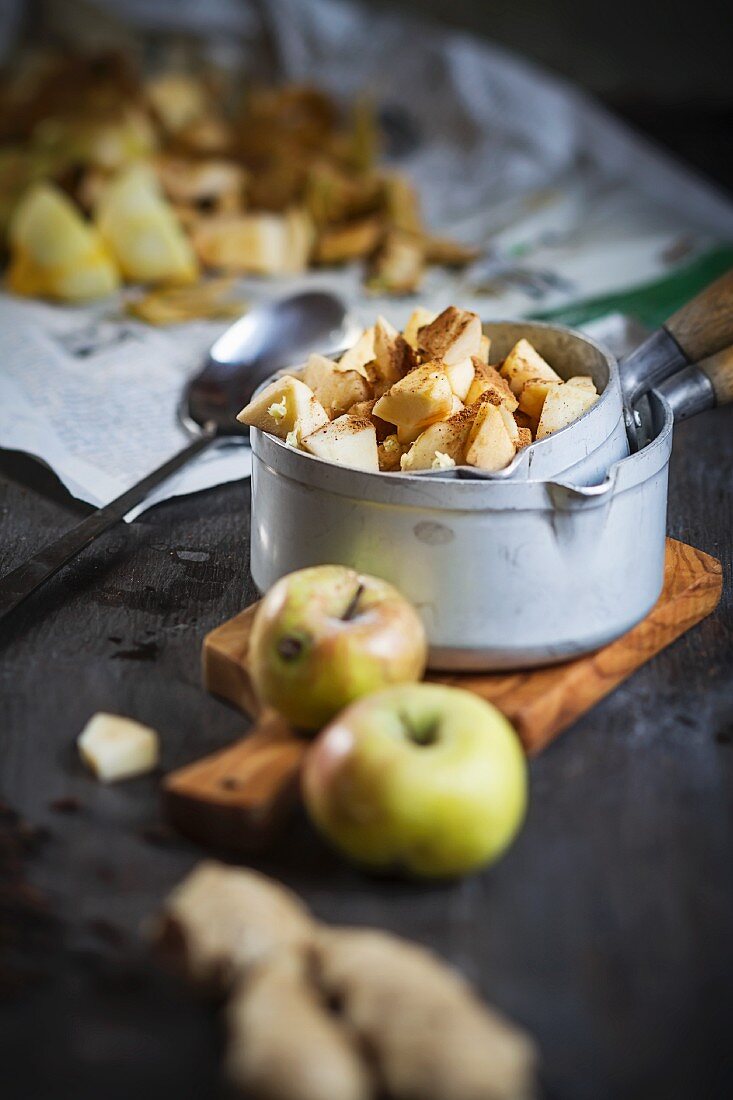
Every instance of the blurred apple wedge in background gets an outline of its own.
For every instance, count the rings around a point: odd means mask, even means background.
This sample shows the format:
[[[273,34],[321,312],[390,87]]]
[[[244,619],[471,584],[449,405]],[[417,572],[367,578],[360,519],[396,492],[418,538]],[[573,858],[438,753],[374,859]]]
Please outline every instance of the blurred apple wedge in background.
[[[15,211],[9,229],[11,259],[8,274],[8,285],[13,292],[28,296],[46,297],[72,302],[89,300],[109,295],[118,289],[120,280],[115,262],[97,231],[85,221],[67,196],[54,185],[39,182],[28,190]]]
[[[183,285],[195,282],[199,275],[198,261],[171,206],[163,195],[153,171],[146,167],[135,165],[123,171],[104,187],[96,208],[95,221],[100,233],[114,257],[125,279],[133,282]]]
[[[280,214],[267,212],[236,214],[225,213],[198,220],[190,237],[196,253],[203,266],[232,274],[286,275],[298,274],[306,269],[313,240],[313,226],[307,214],[297,209]]]
[[[436,877],[464,875],[496,859],[512,841],[526,812],[527,772],[524,754],[516,733],[500,711],[466,690],[423,682],[392,687],[352,704],[321,732],[305,759],[303,790],[307,812],[320,832],[343,854],[366,868],[391,872],[402,870],[417,876]]]
[[[274,381],[258,394],[253,399],[236,417],[239,422],[274,435],[284,440],[293,432],[297,432],[300,439],[311,434],[329,422],[328,416],[309,386],[300,380],[289,375],[284,375]]]
[[[249,652],[249,668],[256,695],[299,729],[318,730],[348,703],[392,684],[419,680],[424,672],[428,653],[424,626],[414,607],[389,583],[336,564],[301,569],[284,577],[273,586],[260,603],[253,624]]]

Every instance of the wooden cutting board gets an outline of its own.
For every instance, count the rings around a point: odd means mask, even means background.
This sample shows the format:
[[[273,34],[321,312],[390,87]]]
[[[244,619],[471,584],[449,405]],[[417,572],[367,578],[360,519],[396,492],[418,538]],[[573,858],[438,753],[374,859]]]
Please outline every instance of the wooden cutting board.
[[[262,848],[275,836],[299,801],[299,773],[309,742],[289,728],[277,715],[259,706],[247,672],[247,654],[251,625],[256,608],[254,604],[206,636],[203,648],[203,675],[206,688],[232,703],[255,721],[248,735],[219,752],[169,774],[163,783],[166,817],[176,828],[199,842],[240,853]],[[428,679],[468,689],[497,706],[512,721],[529,756],[537,753],[648,660],[715,609],[722,593],[722,571],[719,561],[677,540],[667,539],[664,591],[646,619],[618,640],[592,654],[557,666],[523,672],[474,674],[431,674]]]

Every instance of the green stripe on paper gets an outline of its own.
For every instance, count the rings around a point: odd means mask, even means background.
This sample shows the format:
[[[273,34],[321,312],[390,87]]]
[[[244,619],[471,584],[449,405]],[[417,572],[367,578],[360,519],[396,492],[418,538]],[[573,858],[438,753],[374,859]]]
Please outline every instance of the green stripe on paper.
[[[637,287],[575,303],[569,306],[531,314],[532,319],[558,322],[574,328],[614,312],[618,312],[634,318],[650,328],[655,328],[708,284],[733,266],[733,247],[721,246],[702,254],[689,264],[676,269],[667,276]]]

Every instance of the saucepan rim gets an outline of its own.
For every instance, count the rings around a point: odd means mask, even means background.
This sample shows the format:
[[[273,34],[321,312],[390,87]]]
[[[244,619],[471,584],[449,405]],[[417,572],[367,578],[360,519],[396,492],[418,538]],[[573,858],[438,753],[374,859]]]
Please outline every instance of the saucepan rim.
[[[355,501],[372,501],[396,506],[451,511],[496,511],[553,510],[602,506],[614,495],[632,488],[654,476],[669,462],[674,417],[671,408],[662,394],[652,390],[650,400],[657,403],[656,419],[660,426],[654,437],[640,450],[614,462],[603,480],[591,486],[574,484],[571,475],[542,480],[490,480],[473,478],[377,474],[335,464],[289,446],[274,436],[252,428],[252,448],[255,459],[264,463],[276,474],[298,483],[304,491],[324,491],[351,498]]]

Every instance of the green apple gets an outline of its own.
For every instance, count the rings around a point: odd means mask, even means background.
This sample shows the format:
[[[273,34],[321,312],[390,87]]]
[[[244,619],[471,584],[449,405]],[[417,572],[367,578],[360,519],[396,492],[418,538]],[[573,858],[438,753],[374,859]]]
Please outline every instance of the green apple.
[[[421,679],[426,665],[427,645],[423,623],[414,608],[389,583],[342,566],[326,565],[307,568],[288,575],[276,583],[263,599],[255,617],[250,643],[249,664],[253,685],[260,699],[280,712],[290,722],[305,730],[320,730],[343,706],[390,685]]]
[[[323,730],[307,754],[303,780],[305,804],[316,827],[342,852],[363,866],[385,870],[403,869],[417,876],[439,877],[465,874],[499,857],[515,835],[524,816],[527,800],[527,769],[523,750],[513,727],[497,709],[470,692],[457,688],[425,683],[392,687],[351,705]]]

